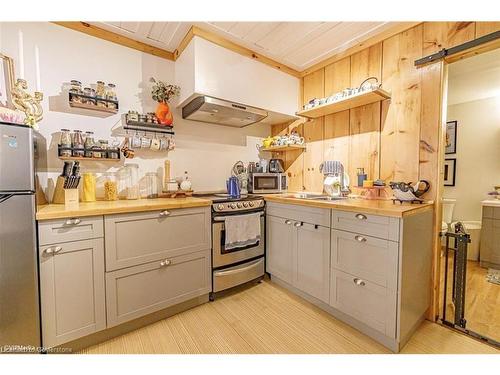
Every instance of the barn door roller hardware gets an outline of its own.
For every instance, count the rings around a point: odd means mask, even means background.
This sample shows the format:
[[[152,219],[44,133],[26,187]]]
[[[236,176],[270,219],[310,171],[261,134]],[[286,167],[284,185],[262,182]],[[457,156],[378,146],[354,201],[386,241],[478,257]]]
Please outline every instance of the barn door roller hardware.
[[[446,49],[444,48],[436,53],[427,56],[416,60],[414,65],[418,67],[453,55],[469,50],[500,39],[500,31],[495,32],[456,46]]]

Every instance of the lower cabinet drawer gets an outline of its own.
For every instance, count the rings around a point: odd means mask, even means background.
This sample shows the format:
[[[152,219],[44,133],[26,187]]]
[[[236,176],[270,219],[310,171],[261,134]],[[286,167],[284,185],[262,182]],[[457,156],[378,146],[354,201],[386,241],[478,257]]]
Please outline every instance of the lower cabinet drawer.
[[[331,267],[355,275],[384,287],[397,291],[398,263],[398,243],[386,240],[344,231],[331,230]]]
[[[94,217],[71,218],[40,221],[38,225],[38,233],[40,245],[58,244],[62,243],[103,237],[103,216],[92,216]]]
[[[216,292],[227,289],[258,278],[264,275],[264,257],[251,262],[220,270],[213,272],[213,291]]]
[[[380,286],[338,270],[331,269],[330,305],[344,313],[356,319],[370,327],[392,338],[396,338],[396,310],[397,292]]]
[[[332,228],[334,229],[347,231],[394,241],[399,241],[399,219],[392,217],[352,212],[333,210],[332,213]]]
[[[210,250],[198,252],[166,259],[107,273],[106,278],[106,289],[107,319],[108,327],[114,326],[208,293],[211,291],[211,273]]]

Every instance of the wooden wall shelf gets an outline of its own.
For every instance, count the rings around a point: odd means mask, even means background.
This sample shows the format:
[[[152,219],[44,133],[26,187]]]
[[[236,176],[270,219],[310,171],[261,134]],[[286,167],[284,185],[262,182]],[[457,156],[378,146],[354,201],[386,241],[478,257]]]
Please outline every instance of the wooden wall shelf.
[[[381,101],[392,98],[391,97],[390,93],[380,88],[371,91],[367,91],[347,97],[347,98],[331,103],[324,104],[305,110],[300,111],[296,113],[299,116],[313,119],[357,107]]]
[[[304,145],[288,145],[284,146],[273,146],[265,148],[263,146],[260,150],[260,151],[273,152],[283,152],[297,150],[304,149],[307,147]]]

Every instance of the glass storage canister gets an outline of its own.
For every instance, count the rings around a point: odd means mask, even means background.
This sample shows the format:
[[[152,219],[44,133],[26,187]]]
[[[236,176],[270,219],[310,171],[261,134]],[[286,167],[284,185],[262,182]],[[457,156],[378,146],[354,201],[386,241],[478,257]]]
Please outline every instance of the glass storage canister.
[[[101,154],[100,157],[103,158],[107,158],[108,145],[108,141],[106,140],[99,140],[101,152],[99,153]]]
[[[72,140],[72,144],[73,150],[72,155],[75,157],[84,157],[84,143],[82,135],[82,132],[79,130],[75,130],[73,134]]]
[[[113,201],[118,200],[118,190],[116,174],[112,172],[108,172],[103,175],[104,200],[109,201]]]
[[[130,169],[125,166],[124,166],[117,171],[118,194],[118,199],[127,199],[128,193],[128,191],[131,185],[131,173]]]
[[[139,166],[136,164],[127,164],[126,167],[130,172],[130,185],[128,189],[127,190],[127,199],[132,200],[139,199],[140,197],[139,182]]]
[[[72,147],[72,143],[71,134],[69,129],[61,129],[60,142],[61,147],[66,148],[68,149],[62,149],[60,152],[60,156],[63,157],[70,157],[72,156],[72,152],[70,148]]]
[[[112,83],[108,83],[108,88],[106,94],[107,99],[110,100],[114,101],[118,101],[116,94],[115,89],[116,86]],[[107,102],[107,104],[108,108],[115,109],[117,109],[117,104],[113,102]]]
[[[82,84],[80,81],[76,80],[71,80],[70,84],[70,88],[69,92],[72,94],[76,94],[71,96],[71,101],[75,103],[82,103],[82,97],[78,95],[80,95],[83,93],[82,88]]]
[[[147,198],[150,199],[158,198],[158,174],[155,172],[149,172],[145,174],[146,182],[146,190]]]
[[[83,188],[82,201],[85,202],[92,202],[96,201],[96,179],[94,174],[90,172],[87,172],[83,173]]]
[[[95,144],[93,136],[93,132],[89,131],[87,131],[86,134],[86,136],[84,144],[84,150],[85,148],[84,155],[85,157],[89,157],[89,158],[93,157],[93,153],[92,148],[93,148]]]
[[[85,98],[84,102],[85,104],[96,105],[96,100],[95,98],[96,94],[95,90],[89,87],[85,87],[84,90],[84,95],[88,97],[89,98]]]

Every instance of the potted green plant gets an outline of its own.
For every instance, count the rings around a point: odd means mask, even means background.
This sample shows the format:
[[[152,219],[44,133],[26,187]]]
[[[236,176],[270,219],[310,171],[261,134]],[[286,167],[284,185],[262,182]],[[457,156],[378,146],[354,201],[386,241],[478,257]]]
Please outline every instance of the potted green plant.
[[[172,126],[173,120],[173,116],[168,104],[169,104],[170,100],[180,95],[180,87],[175,85],[169,84],[151,77],[149,81],[153,83],[151,94],[152,94],[152,99],[159,103],[155,112],[157,118],[160,124],[166,126]]]

